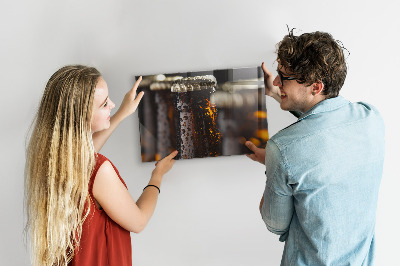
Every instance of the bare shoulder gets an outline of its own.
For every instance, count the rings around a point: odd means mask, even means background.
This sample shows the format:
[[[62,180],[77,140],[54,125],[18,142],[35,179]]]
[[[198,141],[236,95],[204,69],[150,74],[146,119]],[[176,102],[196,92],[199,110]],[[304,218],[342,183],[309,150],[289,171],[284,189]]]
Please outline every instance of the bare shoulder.
[[[112,176],[114,175],[118,177],[113,166],[110,161],[106,160],[105,160],[99,168],[97,174],[96,173],[96,177],[95,181],[99,176],[106,176],[110,175]]]
[[[140,220],[141,214],[135,202],[122,182],[119,177],[113,166],[109,161],[105,161],[100,167],[96,175],[93,186],[93,195],[95,199],[103,209],[108,216],[115,222],[127,230],[135,232],[139,231],[133,222],[134,221]]]
[[[96,175],[93,186],[93,194],[96,199],[100,196],[104,195],[105,192],[110,191],[110,189],[126,189],[119,178],[113,166],[109,161],[105,161],[100,167]]]

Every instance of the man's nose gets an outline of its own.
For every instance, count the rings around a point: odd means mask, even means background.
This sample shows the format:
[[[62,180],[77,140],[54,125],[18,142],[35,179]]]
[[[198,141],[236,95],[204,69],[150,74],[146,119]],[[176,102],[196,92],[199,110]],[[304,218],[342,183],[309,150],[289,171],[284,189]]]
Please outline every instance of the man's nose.
[[[278,74],[273,81],[273,85],[276,86],[281,87],[281,82]]]

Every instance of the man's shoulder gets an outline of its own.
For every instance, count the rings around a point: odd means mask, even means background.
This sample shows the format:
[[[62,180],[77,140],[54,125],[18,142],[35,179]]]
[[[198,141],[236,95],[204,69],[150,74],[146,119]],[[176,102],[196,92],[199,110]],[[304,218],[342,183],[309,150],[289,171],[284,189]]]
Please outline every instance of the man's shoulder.
[[[363,121],[363,123],[371,125],[377,130],[381,130],[384,129],[384,123],[383,118],[379,111],[374,105],[364,102],[354,102],[356,103],[351,103],[350,107],[351,109],[351,118],[349,119],[356,121]]]
[[[364,112],[372,114],[378,116],[376,117],[381,117],[381,115],[379,111],[375,106],[371,104],[366,102],[360,101],[361,102],[356,102],[351,104],[354,108],[358,108],[364,111]]]
[[[374,124],[380,131],[384,126],[383,119],[376,107],[366,102],[352,102],[342,99],[343,104],[338,105],[337,107],[330,110],[324,110],[321,112],[311,112],[285,128],[281,130],[271,137],[271,140],[277,145],[279,149],[283,149],[288,146],[293,146],[294,143],[302,142],[311,137],[322,134],[331,134],[336,129],[342,127],[348,128],[348,125],[357,122],[357,124]]]
[[[303,137],[304,134],[308,134],[304,130],[300,129],[303,127],[300,122],[302,121],[296,121],[290,125],[285,128],[281,130],[271,137],[269,141],[271,141],[280,149],[284,149],[285,147],[290,145]]]

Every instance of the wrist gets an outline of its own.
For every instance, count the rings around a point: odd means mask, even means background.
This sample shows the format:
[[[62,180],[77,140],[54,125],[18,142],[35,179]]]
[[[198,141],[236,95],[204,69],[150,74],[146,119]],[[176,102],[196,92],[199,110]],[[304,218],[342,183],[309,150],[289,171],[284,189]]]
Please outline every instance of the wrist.
[[[150,181],[149,180],[149,185],[150,183],[153,184],[161,184],[161,183],[163,176],[162,174],[155,170],[153,170]]]
[[[143,192],[146,188],[150,187],[153,187],[157,189],[160,195],[160,190],[159,186],[151,184],[147,185],[145,188],[144,186]]]
[[[282,100],[279,94],[271,94],[273,95],[268,95],[275,99],[278,103],[281,103]]]
[[[123,120],[124,120],[126,116],[124,116],[122,112],[119,110],[117,110],[115,114],[112,116],[113,122],[119,123]]]

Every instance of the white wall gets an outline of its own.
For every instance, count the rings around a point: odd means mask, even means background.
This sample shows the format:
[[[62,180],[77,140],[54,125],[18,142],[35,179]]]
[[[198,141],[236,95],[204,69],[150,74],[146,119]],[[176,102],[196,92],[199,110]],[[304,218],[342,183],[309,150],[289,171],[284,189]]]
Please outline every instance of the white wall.
[[[330,32],[350,51],[348,77],[341,94],[351,100],[371,102],[380,110],[385,120],[387,151],[378,207],[376,231],[379,265],[393,265],[397,257],[399,235],[397,222],[399,175],[398,167],[399,147],[398,112],[395,108],[399,98],[398,73],[400,69],[399,38],[400,21],[396,1],[301,1],[226,1],[207,0],[199,1],[121,1],[49,1],[42,0],[30,1],[15,0],[0,2],[0,60],[2,121],[1,126],[0,260],[2,265],[29,265],[29,257],[22,233],[24,223],[23,204],[23,178],[25,138],[46,82],[52,73],[63,65],[75,63],[94,65],[103,73],[110,89],[110,95],[116,104],[122,101],[124,93],[132,86],[134,75],[236,67],[255,66],[265,61],[267,66],[274,69],[275,45],[287,32],[286,24],[306,32],[318,30]],[[264,188],[265,177],[263,167],[242,156],[178,161],[171,172],[165,177],[157,209],[147,228],[139,235],[133,235],[133,265],[279,265],[283,244],[278,241],[278,237],[267,231],[258,212],[258,204]],[[136,114],[124,122],[102,150],[118,167],[133,196],[137,198],[149,179],[154,164],[140,162],[138,119]],[[273,134],[293,120],[291,116],[282,112],[274,102],[268,101],[270,133]]]

